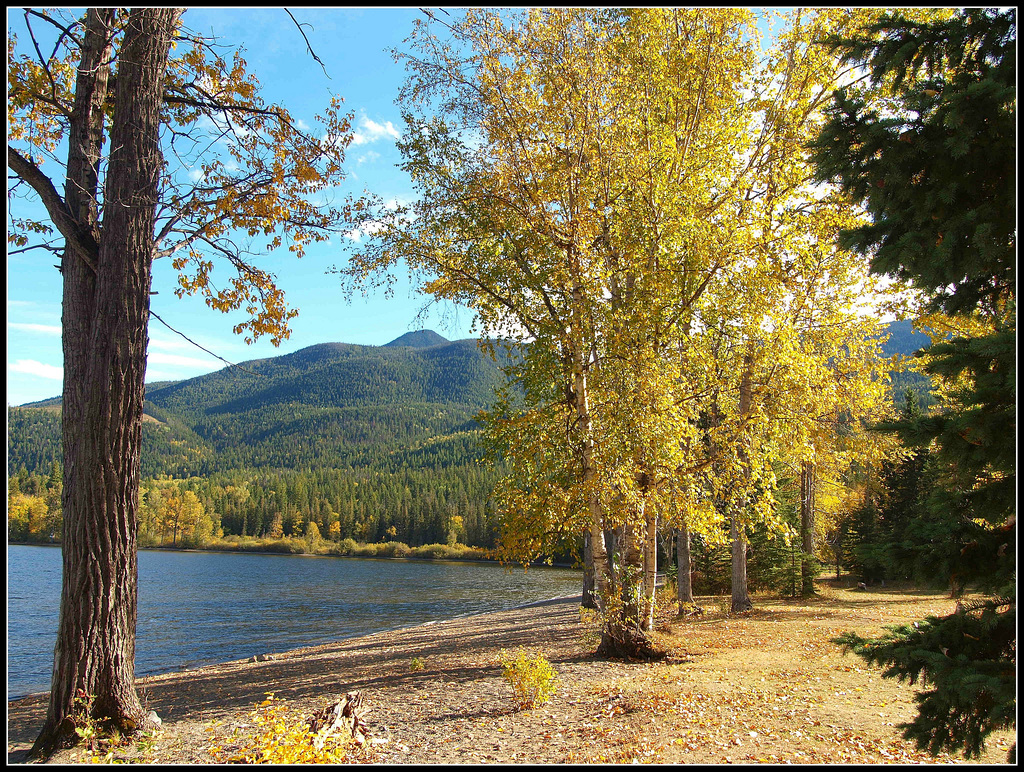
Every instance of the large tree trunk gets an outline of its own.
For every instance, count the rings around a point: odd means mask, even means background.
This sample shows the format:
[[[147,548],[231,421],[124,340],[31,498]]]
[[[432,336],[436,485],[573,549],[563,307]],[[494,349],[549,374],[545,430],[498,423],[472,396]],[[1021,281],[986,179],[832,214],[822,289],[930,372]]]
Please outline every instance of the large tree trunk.
[[[63,586],[47,719],[32,751],[36,756],[75,739],[73,720],[88,699],[92,718],[110,723],[129,735],[143,725],[144,712],[134,687],[134,652],[137,593],[137,560],[136,549],[142,412],[155,211],[162,158],[159,137],[162,86],[177,9],[133,9],[118,57],[118,74],[104,204],[102,237],[94,266],[70,249],[64,256],[64,381],[62,426],[64,461]],[[87,114],[78,115],[71,136],[96,137],[96,107],[106,89],[97,63],[106,59],[101,43],[95,58],[88,43],[82,69],[94,68],[93,87],[75,98],[93,106]],[[111,18],[107,11],[89,12],[90,34],[102,35]],[[94,144],[86,148],[81,161],[95,173]],[[90,80],[87,72],[80,72],[79,83]],[[89,169],[74,172],[87,180]],[[82,150],[69,151],[69,159]]]
[[[657,546],[657,509],[648,501],[644,509],[644,539],[643,552],[644,594],[643,599],[646,606],[643,610],[644,620],[643,629],[648,632],[653,631],[655,626],[654,619],[658,561]]]
[[[693,605],[694,601],[692,583],[692,573],[690,547],[690,535],[687,525],[683,522],[676,534],[677,580],[677,598],[680,614],[684,611],[685,607]]]
[[[602,501],[589,396],[588,373],[589,348],[577,341],[575,345],[570,344],[571,357],[572,399],[577,418],[578,431],[582,441],[582,467],[583,485],[587,493],[591,548],[594,566],[594,580],[599,609],[603,619],[602,636],[597,653],[604,656],[628,658],[649,658],[656,655],[647,631],[642,628],[644,615],[637,603],[637,597],[643,598],[643,547],[637,545],[635,536],[628,522],[624,527],[621,547],[616,547],[620,562],[619,570],[613,570],[605,539],[605,505]],[[572,290],[576,308],[583,308],[581,287]],[[575,319],[570,328],[576,330],[586,329],[579,319]]]
[[[801,592],[805,597],[815,594],[814,583],[816,575],[814,555],[815,547],[815,520],[816,486],[816,468],[812,462],[804,462],[801,469],[801,533],[802,543],[801,576]]]
[[[738,516],[734,513],[731,518],[731,526],[730,531],[732,550],[731,599],[731,611],[737,613],[750,610],[753,606],[749,596],[747,578],[747,543],[743,527],[738,521]]]
[[[601,642],[596,653],[602,656],[629,659],[651,659],[661,657],[665,653],[656,649],[650,635],[650,603],[646,592],[644,570],[645,537],[643,533],[637,534],[633,526],[628,522],[621,527],[615,544],[620,566],[616,574],[618,581],[618,593],[614,604],[610,604],[606,611]]]
[[[583,482],[588,492],[589,546],[593,569],[593,593],[599,610],[606,613],[613,590],[610,561],[605,542],[604,525],[604,511],[597,485],[597,472],[594,456],[594,443],[589,405],[588,384],[582,356],[577,350],[573,357],[572,387],[573,403],[577,415],[580,434],[583,440],[582,457],[582,470]]]

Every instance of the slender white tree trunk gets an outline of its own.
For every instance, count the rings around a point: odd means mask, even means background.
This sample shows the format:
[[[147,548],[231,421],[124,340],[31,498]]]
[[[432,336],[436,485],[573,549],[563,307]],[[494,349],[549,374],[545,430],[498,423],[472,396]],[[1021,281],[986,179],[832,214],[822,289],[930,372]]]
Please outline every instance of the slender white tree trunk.
[[[753,607],[749,596],[747,580],[747,544],[744,525],[739,521],[748,502],[745,496],[732,512],[730,534],[732,542],[732,575],[731,579],[732,599],[732,611],[736,613],[746,611]],[[751,372],[752,360],[749,354],[745,358],[743,374],[741,378],[739,408],[741,419],[745,420],[751,414]],[[740,450],[741,463],[747,466],[746,454]],[[749,467],[745,471],[749,475]]]

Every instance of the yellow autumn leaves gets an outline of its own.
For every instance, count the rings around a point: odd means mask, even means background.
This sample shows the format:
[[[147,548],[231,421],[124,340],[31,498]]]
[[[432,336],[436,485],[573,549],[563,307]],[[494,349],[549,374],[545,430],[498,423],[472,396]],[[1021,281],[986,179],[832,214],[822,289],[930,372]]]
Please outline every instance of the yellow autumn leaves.
[[[512,471],[496,492],[505,520],[506,554],[526,559],[574,533],[617,528],[640,544],[660,522],[684,521],[696,532],[719,533],[727,514],[746,527],[760,520],[781,529],[771,502],[778,465],[818,464],[820,475],[838,484],[852,463],[876,452],[862,425],[885,409],[885,364],[878,353],[880,322],[860,309],[874,288],[866,265],[835,247],[837,232],[857,222],[857,214],[831,190],[813,185],[805,144],[816,135],[825,102],[846,74],[820,41],[856,23],[868,12],[833,9],[792,12],[764,52],[757,16],[748,9],[536,9],[521,13],[471,9],[435,37],[430,24],[418,24],[404,59],[410,74],[401,100],[408,122],[403,156],[421,198],[400,216],[366,212],[376,227],[345,272],[354,284],[369,283],[404,259],[428,293],[471,306],[482,331],[521,343],[509,372],[514,383],[488,416],[488,437]],[[598,593],[618,593],[615,573],[605,566],[608,582]]]
[[[164,167],[161,204],[157,210],[154,259],[172,256],[179,275],[178,294],[200,294],[213,309],[245,312],[246,318],[234,327],[250,341],[267,334],[276,345],[289,336],[289,321],[298,312],[289,308],[272,275],[254,266],[258,253],[284,246],[298,258],[309,244],[344,229],[351,201],[332,206],[316,194],[341,184],[344,150],[350,139],[350,116],[341,113],[341,99],[333,98],[319,118],[319,136],[292,118],[283,106],[263,103],[259,84],[239,52],[223,57],[210,40],[181,26],[178,31],[165,81],[162,107]],[[65,139],[75,106],[76,71],[83,54],[76,35],[64,35],[46,58],[36,46],[21,46],[13,34],[8,41],[8,137],[37,165]],[[31,11],[25,18],[73,30],[78,22],[69,11]],[[25,247],[43,225],[30,220],[14,219],[8,242]],[[114,75],[126,14],[119,11],[113,15],[112,61],[103,63]],[[220,262],[235,273],[226,280],[213,282],[214,266]],[[113,101],[104,101],[105,122],[99,131],[109,131]]]

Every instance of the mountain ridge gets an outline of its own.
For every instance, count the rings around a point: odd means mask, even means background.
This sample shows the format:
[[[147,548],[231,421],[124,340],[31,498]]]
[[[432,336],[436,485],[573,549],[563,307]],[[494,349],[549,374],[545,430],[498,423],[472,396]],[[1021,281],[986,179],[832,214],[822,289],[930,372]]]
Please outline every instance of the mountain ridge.
[[[146,384],[143,454],[143,474],[181,476],[208,475],[231,469],[398,468],[462,464],[479,459],[477,414],[491,405],[495,389],[505,382],[499,364],[479,348],[477,339],[447,340],[431,330],[409,332],[380,347],[336,342],[315,344],[277,357],[255,359],[189,379]],[[8,473],[22,467],[46,471],[60,456],[60,397],[8,408]],[[928,337],[913,332],[909,321],[889,323],[890,339],[883,345],[885,355],[913,353]],[[927,380],[916,373],[900,373],[892,379],[893,398],[901,402],[905,388],[914,388],[927,405]]]
[[[504,379],[497,362],[480,350],[476,339],[448,340],[431,331],[415,331],[379,347],[334,342],[317,344],[277,357],[254,359],[189,379],[146,385],[143,436],[143,475],[200,476],[238,468],[292,468],[436,466],[464,462],[479,457],[471,441],[478,431],[473,417],[489,405],[495,389]],[[60,397],[8,408],[8,474],[24,465],[31,470],[46,469],[60,457]]]
[[[263,363],[275,360],[294,358],[298,361],[319,358],[324,355],[349,353],[361,349],[377,349],[407,347],[417,349],[435,348],[452,344],[476,344],[477,339],[471,338],[455,340],[450,340],[431,330],[418,330],[406,333],[385,344],[379,345],[353,344],[341,342],[325,342],[310,345],[292,352],[274,357],[266,357],[243,361],[212,372],[180,380],[164,380],[145,384],[147,395],[188,382],[234,370],[242,371],[256,367]],[[62,398],[60,394],[52,397],[10,407],[29,408],[42,408],[60,406]]]

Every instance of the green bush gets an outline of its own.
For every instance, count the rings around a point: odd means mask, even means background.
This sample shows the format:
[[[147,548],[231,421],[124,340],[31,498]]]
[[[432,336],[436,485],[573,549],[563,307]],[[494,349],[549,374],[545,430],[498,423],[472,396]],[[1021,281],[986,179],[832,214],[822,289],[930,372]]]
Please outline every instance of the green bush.
[[[381,545],[374,543],[357,543],[351,552],[352,556],[363,557],[377,557],[379,553]]]
[[[420,546],[411,549],[411,556],[415,558],[441,560],[470,560],[481,559],[485,558],[485,552],[481,549],[458,544],[452,545],[435,543]]]
[[[411,548],[405,543],[394,541],[390,541],[380,545],[379,554],[381,556],[400,558],[406,558],[411,556],[412,552]]]

